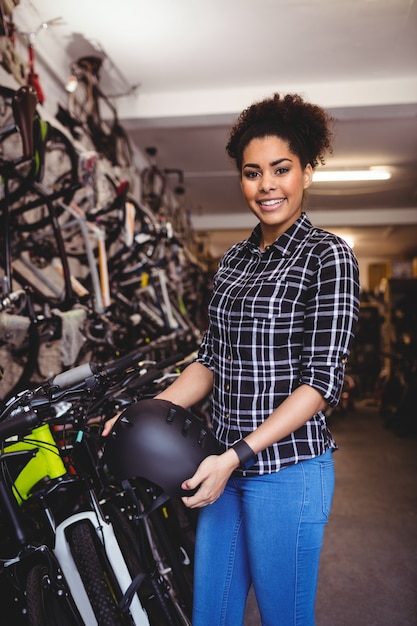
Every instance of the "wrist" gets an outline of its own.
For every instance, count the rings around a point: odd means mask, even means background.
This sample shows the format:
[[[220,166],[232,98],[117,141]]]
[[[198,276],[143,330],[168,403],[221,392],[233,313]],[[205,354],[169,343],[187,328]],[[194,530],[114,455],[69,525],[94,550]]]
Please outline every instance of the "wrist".
[[[256,460],[256,455],[254,451],[244,439],[241,439],[233,444],[232,448],[236,454],[239,460],[239,468],[243,470],[247,470],[255,464]]]

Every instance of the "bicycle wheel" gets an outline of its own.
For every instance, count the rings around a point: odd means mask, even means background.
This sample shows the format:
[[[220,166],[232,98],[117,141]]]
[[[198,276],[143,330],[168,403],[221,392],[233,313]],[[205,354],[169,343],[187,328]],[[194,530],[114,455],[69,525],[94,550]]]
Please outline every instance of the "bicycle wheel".
[[[38,564],[30,569],[27,577],[25,593],[28,622],[29,626],[82,626],[82,620],[77,614],[75,607],[71,605],[68,595],[54,585],[46,565]]]
[[[45,146],[43,171],[41,182],[44,192],[60,198],[64,204],[68,204],[72,198],[78,186],[78,155],[71,141],[57,128],[50,126],[48,132],[48,136]],[[42,194],[32,188],[16,201],[10,205],[11,219],[15,228],[22,232],[34,232],[51,224],[50,215]],[[63,213],[64,209],[61,203],[54,203],[54,208],[57,218]]]
[[[163,171],[160,170],[156,163],[157,148],[149,147],[144,150],[150,158],[150,165],[142,170],[140,175],[141,187],[141,201],[145,204],[156,214],[160,208],[166,187],[166,177]]]
[[[37,318],[31,319],[28,315],[27,308],[18,313],[4,311],[0,313],[0,399],[4,402],[29,386],[33,375],[37,370],[40,339],[38,322]]]
[[[3,178],[7,177],[8,191],[8,202],[13,202],[17,199],[25,192],[33,178],[36,168],[34,159],[13,165],[13,163],[22,158],[23,154],[23,145],[20,133],[15,123],[12,107],[12,100],[15,93],[15,90],[0,86],[0,159]],[[0,204],[5,204],[3,199]]]
[[[85,521],[71,526],[67,530],[67,537],[70,549],[91,604],[94,613],[100,626],[123,626],[129,624],[120,613],[116,607],[122,596],[114,574],[108,562],[103,548],[98,539],[94,529],[89,522]]]
[[[150,535],[152,549],[160,571],[163,571],[170,591],[171,597],[184,624],[190,623],[192,610],[193,586],[193,550],[186,533],[181,537],[181,529],[173,510],[169,505],[161,510],[154,511],[144,522]],[[160,492],[157,488],[150,483],[137,479],[134,483],[134,488],[145,509],[151,505]]]
[[[116,536],[124,535],[124,541],[121,536],[120,545],[134,553],[141,564],[141,570],[147,574],[144,585],[138,590],[138,594],[149,618],[151,626],[191,626],[190,617],[185,609],[182,601],[178,598],[176,587],[173,583],[173,570],[170,563],[161,557],[162,546],[159,545],[159,539],[152,526],[147,519],[136,519],[137,512],[143,510],[144,504],[138,500],[138,507],[132,506],[123,498],[121,504],[123,512],[114,504],[110,518],[114,526]]]
[[[130,167],[132,162],[132,151],[129,139],[123,127],[118,122],[113,125],[111,137],[114,143],[114,153],[112,161],[113,165],[119,166],[123,169]]]
[[[158,225],[152,213],[129,196],[123,206],[122,223],[116,239],[109,237],[107,241],[108,249],[108,260],[109,274],[113,285],[120,285],[134,276],[140,276],[141,272],[148,269],[147,264],[156,256],[160,246],[161,238]]]
[[[137,592],[141,603],[146,612],[151,626],[181,626],[182,622],[178,621],[175,608],[164,583],[159,576],[150,549],[144,536],[139,540],[126,516],[117,505],[110,501],[104,504],[104,509],[106,516],[112,524],[118,543],[125,558],[132,579],[139,574],[145,573],[145,577]]]

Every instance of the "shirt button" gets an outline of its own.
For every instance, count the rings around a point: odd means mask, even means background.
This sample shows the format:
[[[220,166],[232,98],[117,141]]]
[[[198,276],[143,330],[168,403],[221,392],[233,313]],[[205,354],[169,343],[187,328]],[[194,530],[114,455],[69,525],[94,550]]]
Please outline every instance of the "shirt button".
[[[227,356],[227,360],[229,360],[230,361],[232,357],[231,356],[229,353]]]
[[[230,390],[230,385],[228,384],[225,385],[225,390],[228,391]]]

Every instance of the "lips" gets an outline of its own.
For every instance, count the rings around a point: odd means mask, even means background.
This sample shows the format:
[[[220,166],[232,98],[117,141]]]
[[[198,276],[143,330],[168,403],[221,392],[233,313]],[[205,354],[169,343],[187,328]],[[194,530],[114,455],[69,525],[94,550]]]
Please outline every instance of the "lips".
[[[284,202],[285,198],[278,198],[274,199],[271,199],[257,202],[260,207],[263,208],[270,208],[275,207],[280,205]]]

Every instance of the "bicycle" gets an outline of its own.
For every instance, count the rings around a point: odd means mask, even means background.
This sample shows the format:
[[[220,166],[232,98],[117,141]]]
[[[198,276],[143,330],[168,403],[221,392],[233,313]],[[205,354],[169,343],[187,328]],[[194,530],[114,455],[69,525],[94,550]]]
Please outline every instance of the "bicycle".
[[[116,107],[112,104],[110,99],[102,92],[100,85],[100,70],[103,62],[100,57],[92,56],[87,56],[79,58],[71,67],[72,74],[69,92],[69,113],[72,118],[78,121],[92,142],[93,146],[102,154],[107,157],[112,165],[120,167],[126,171],[130,168],[132,160],[132,152],[129,140],[118,119]]]
[[[164,172],[158,167],[156,158],[157,152],[157,147],[145,147],[145,151],[149,158],[149,166],[143,168],[140,174],[141,190],[141,201],[150,208],[153,213],[157,214],[161,206],[166,187],[166,177]]]
[[[20,292],[29,286],[36,309],[33,316],[35,337],[39,342],[27,351],[27,340],[19,348],[20,355],[13,349],[11,361],[25,360],[25,353],[32,356],[32,374],[36,363],[36,356],[45,339],[57,342],[61,326],[58,317],[71,312],[76,304],[85,314],[82,331],[86,340],[75,362],[80,363],[89,354],[101,359],[111,358],[118,352],[123,353],[134,345],[142,345],[175,331],[178,344],[187,334],[187,343],[196,345],[196,324],[188,314],[182,286],[187,274],[178,252],[179,244],[146,206],[137,202],[130,196],[128,183],[124,180],[117,188],[110,175],[101,176],[109,191],[109,203],[97,205],[99,183],[93,180],[86,184],[80,165],[84,157],[76,152],[66,136],[50,126],[44,138],[46,145],[44,152],[34,143],[39,155],[37,170],[32,172],[10,205],[3,201],[3,211],[7,209],[8,225],[3,230],[3,238],[12,253],[13,279]],[[21,138],[15,124],[10,133],[21,147]],[[13,181],[21,177],[11,167]],[[29,385],[30,377],[26,375],[23,386]],[[7,398],[19,389],[14,386]],[[43,334],[37,337],[40,326]],[[4,348],[10,354],[9,345]],[[40,159],[44,153],[45,163]]]
[[[70,199],[77,185],[76,156],[64,136],[47,124],[47,132],[40,142],[31,130],[40,126],[40,119],[36,111],[36,96],[28,86],[15,91],[7,91],[6,116],[14,115],[15,123],[7,125],[0,132],[3,157],[0,163],[4,178],[4,196],[1,201],[2,218],[0,262],[5,270],[2,279],[1,348],[4,377],[1,383],[2,396],[5,400],[29,384],[37,369],[40,346],[48,340],[56,339],[61,326],[57,316],[51,316],[50,307],[54,305],[65,310],[71,309],[73,305],[83,295],[75,289],[82,288],[71,274],[56,210],[58,198]],[[25,292],[25,308],[13,297],[8,298],[15,290],[17,294]],[[14,146],[19,149],[14,153],[6,149],[5,138],[15,138]],[[22,163],[28,164],[23,177],[19,168]],[[52,235],[49,239],[44,237],[47,227],[51,229]],[[9,193],[9,181],[13,181],[12,194]],[[56,158],[48,159],[53,153]],[[23,337],[23,327],[27,331]]]
[[[92,400],[118,386],[113,382],[122,370],[129,379],[144,363],[138,361],[143,354],[137,351],[101,366],[90,363],[59,374],[35,390],[24,392],[9,402],[0,417],[0,440],[20,432],[20,440],[16,443],[7,442],[0,459],[5,463],[15,455],[25,455],[19,474],[6,482],[22,508],[13,507],[13,513],[21,519],[23,510],[35,522],[37,542],[29,541],[26,533],[22,538],[25,552],[53,553],[51,559],[56,566],[43,575],[51,577],[50,591],[55,593],[55,589],[65,587],[65,597],[72,598],[83,621],[74,623],[117,625],[130,624],[161,626],[190,624],[182,600],[173,589],[171,562],[161,556],[161,534],[157,538],[145,506],[138,500],[134,505],[142,510],[133,527],[130,515],[132,507],[122,490],[108,480],[97,462],[96,438],[89,436],[98,419],[91,416]],[[2,569],[2,579],[6,576],[8,586],[16,587],[18,604],[35,601],[21,589],[26,579],[22,569],[23,555],[19,552],[6,559],[7,566],[14,565],[14,571]],[[50,424],[62,423],[59,446],[52,434]],[[40,622],[29,623],[47,625],[67,622],[49,621],[44,608]],[[160,363],[147,378],[148,384],[167,363]],[[35,611],[32,607],[26,607],[31,616]],[[93,421],[88,424],[88,415]],[[178,356],[169,360],[175,362]]]
[[[97,549],[91,530],[98,524],[109,543],[112,538],[102,518],[94,494],[90,493],[90,511],[73,515],[59,523],[56,518],[58,509],[51,504],[52,499],[59,496],[60,489],[66,486],[66,495],[69,496],[69,487],[77,487],[77,481],[68,474],[48,425],[42,421],[38,411],[51,403],[53,394],[58,392],[61,381],[76,382],[73,374],[67,374],[67,379],[62,377],[53,379],[41,390],[21,394],[10,401],[1,414],[0,435],[2,442],[1,505],[10,522],[8,529],[7,544],[1,550],[13,550],[3,560],[1,576],[15,592],[22,616],[27,613],[29,626],[48,626],[53,624],[78,625],[96,623],[89,599],[79,581],[79,575],[69,548],[76,538],[66,540],[63,533],[66,528],[79,539],[98,568]],[[33,507],[36,499],[43,514],[43,525],[38,521],[28,527],[27,513],[21,505],[25,500]],[[107,598],[107,604],[103,598],[95,609],[99,616],[106,615],[114,603]],[[6,442],[11,435],[21,435],[21,440],[16,443]],[[92,368],[88,365],[78,375],[92,373]],[[112,558],[119,558],[118,567],[123,563],[120,553],[114,556],[114,544]],[[143,620],[136,623],[148,624]]]

